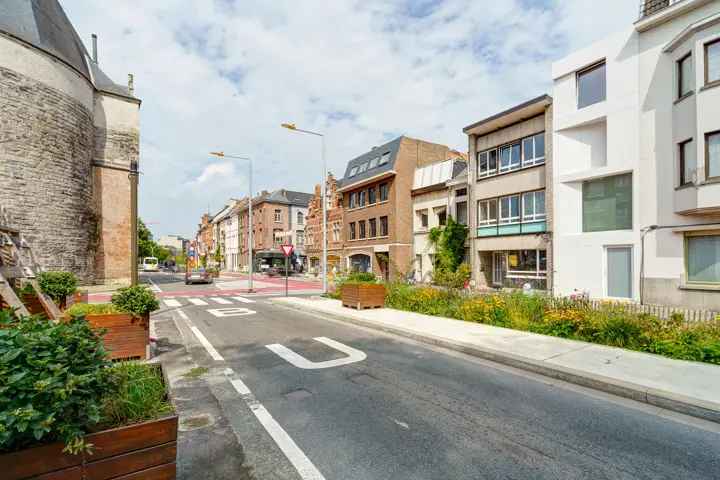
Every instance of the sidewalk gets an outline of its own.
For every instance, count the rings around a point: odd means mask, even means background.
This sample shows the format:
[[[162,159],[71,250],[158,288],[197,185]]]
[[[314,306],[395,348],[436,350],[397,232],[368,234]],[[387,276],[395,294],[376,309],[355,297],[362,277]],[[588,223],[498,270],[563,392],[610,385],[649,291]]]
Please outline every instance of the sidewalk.
[[[356,310],[342,307],[340,301],[316,297],[273,298],[272,303],[307,312],[323,314],[336,319],[400,335],[548,376],[696,417],[720,423],[720,366],[670,359],[650,354],[468,322],[389,309]]]

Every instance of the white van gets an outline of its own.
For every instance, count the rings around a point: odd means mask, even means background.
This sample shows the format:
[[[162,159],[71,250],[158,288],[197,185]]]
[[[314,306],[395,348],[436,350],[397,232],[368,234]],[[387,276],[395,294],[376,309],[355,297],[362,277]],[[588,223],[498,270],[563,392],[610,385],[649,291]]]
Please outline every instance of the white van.
[[[144,257],[142,264],[142,270],[146,272],[155,272],[159,271],[159,263],[157,257]]]

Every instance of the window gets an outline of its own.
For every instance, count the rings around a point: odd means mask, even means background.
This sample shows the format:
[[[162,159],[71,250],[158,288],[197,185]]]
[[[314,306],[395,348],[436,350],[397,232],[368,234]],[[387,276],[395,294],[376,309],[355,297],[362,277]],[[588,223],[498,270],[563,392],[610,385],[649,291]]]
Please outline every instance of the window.
[[[478,201],[478,226],[482,226],[493,225],[497,224],[497,199]]]
[[[302,225],[304,222],[304,217],[303,212],[297,212],[297,223],[298,225]]]
[[[478,170],[477,174],[479,178],[494,175],[497,173],[497,149],[478,153]]]
[[[389,194],[389,188],[387,183],[382,183],[384,184],[380,184],[379,188],[380,192],[379,191],[380,200],[381,202],[386,201],[388,200]]]
[[[624,174],[583,182],[583,231],[587,232],[632,229],[632,174]]]
[[[368,169],[370,169],[374,168],[378,165],[380,158],[381,157],[376,157],[372,159],[371,159],[369,163]]]
[[[545,132],[523,139],[522,144],[523,155],[522,166],[530,166],[544,163],[545,159]]]
[[[507,251],[507,278],[533,279],[531,278],[539,279],[547,277],[547,267],[546,250],[515,250],[513,251]]]
[[[386,216],[382,216],[384,217],[380,217],[380,236],[388,236],[388,217]]]
[[[607,267],[607,282],[606,289],[608,297],[619,298],[632,298],[632,247],[626,246],[620,247],[606,247]]]
[[[366,223],[364,220],[358,222],[359,226],[359,238],[362,239],[366,238]]]
[[[522,196],[523,210],[522,218],[523,222],[527,222],[543,220],[546,218],[545,205],[545,191],[526,192]]]
[[[499,171],[503,172],[518,168],[520,167],[521,146],[520,142],[515,144],[510,145],[500,148],[500,166]]]
[[[604,101],[606,98],[606,68],[605,61],[577,73],[577,95],[578,109],[586,107],[590,105]]]
[[[520,208],[519,204],[520,200],[520,195],[513,195],[511,196],[503,197],[499,199],[500,207],[500,214],[499,223],[502,224],[520,223]]]
[[[720,283],[720,235],[695,235],[686,237],[686,261],[687,283]]]
[[[458,197],[462,197],[467,195],[467,188],[462,188],[455,191],[455,196]]]
[[[375,187],[372,187],[368,189],[368,204],[371,205],[375,204],[377,200],[376,197],[377,192]]]
[[[720,82],[720,39],[719,39],[705,45],[705,85],[716,82]]]
[[[373,238],[377,236],[377,222],[375,218],[368,220],[369,226],[369,238]]]
[[[349,222],[349,232],[350,240],[355,240],[356,236],[356,226],[355,222],[351,222],[350,224]]]
[[[707,178],[711,178],[720,177],[720,131],[709,133],[705,135],[706,145],[706,174]]]
[[[366,192],[367,191],[363,190],[359,192],[359,207],[364,207],[366,203]]]
[[[274,211],[274,221],[277,223],[281,222],[281,210],[277,209],[275,210]]]
[[[364,173],[367,169],[368,167],[368,163],[366,162],[360,165],[358,170],[358,174]]]
[[[352,167],[350,171],[348,176],[351,177],[355,176],[357,172],[358,168],[356,167]]]
[[[463,225],[467,225],[468,216],[467,211],[467,201],[456,202],[456,216],[457,222]]]
[[[387,164],[389,162],[390,152],[385,152],[381,157],[379,163],[381,165]]]
[[[692,57],[691,53],[689,53],[677,62],[677,70],[678,98],[681,98],[693,91],[693,86]]]
[[[349,209],[356,208],[357,199],[357,195],[356,192],[352,192],[349,196]]]
[[[419,210],[416,212],[419,223],[421,228],[427,228],[428,226],[428,213],[426,209],[422,210]]]
[[[296,232],[296,241],[298,246],[303,246],[305,243],[305,232],[300,230]]]
[[[445,209],[444,209],[437,211],[438,225],[441,226],[445,226],[447,222],[447,213]]]
[[[692,183],[693,179],[693,174],[696,167],[694,144],[691,139],[679,144],[679,184],[680,186]]]

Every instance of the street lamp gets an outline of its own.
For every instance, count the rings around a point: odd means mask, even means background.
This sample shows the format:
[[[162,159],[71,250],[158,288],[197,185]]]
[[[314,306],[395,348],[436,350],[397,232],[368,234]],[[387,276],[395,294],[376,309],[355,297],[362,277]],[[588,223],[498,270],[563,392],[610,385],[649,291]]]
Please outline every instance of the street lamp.
[[[322,207],[323,229],[323,260],[322,264],[323,276],[323,293],[327,294],[328,289],[327,280],[327,224],[326,205],[327,201],[326,196],[326,186],[327,178],[325,152],[325,135],[320,133],[297,128],[294,123],[282,123],[281,126],[287,129],[298,132],[317,136],[321,138],[322,177],[321,187]]]
[[[248,208],[249,212],[248,229],[248,250],[249,272],[249,276],[248,291],[249,293],[253,292],[253,225],[252,202],[253,197],[252,168],[252,159],[248,156],[232,155],[226,154],[221,151],[217,152],[210,152],[211,155],[222,158],[229,158],[243,160],[247,160],[249,167],[249,195]]]

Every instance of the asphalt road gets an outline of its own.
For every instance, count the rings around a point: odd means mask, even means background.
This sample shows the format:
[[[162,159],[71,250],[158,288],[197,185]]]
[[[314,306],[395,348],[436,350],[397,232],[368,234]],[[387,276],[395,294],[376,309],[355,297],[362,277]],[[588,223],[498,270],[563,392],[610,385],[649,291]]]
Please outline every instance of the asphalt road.
[[[225,305],[203,296],[197,297],[208,305],[196,305],[181,297],[176,306],[165,306],[156,319],[172,319],[184,332],[196,362],[211,369],[213,390],[245,450],[247,460],[257,479],[318,478],[347,480],[363,479],[720,479],[720,426],[439,349],[273,305],[263,297],[243,297],[252,304],[227,297]],[[324,336],[361,352],[367,357],[354,363],[319,369],[301,369],[266,346],[278,343],[312,362],[327,362],[348,356],[315,338]],[[293,450],[275,430],[275,441],[257,410],[260,404],[297,448]],[[208,311],[226,308],[249,308],[253,313],[240,314],[224,317]],[[315,469],[299,473],[287,458],[308,463]],[[185,287],[157,279],[156,283],[164,290]],[[216,354],[215,359],[191,328],[198,330]],[[230,383],[235,378],[252,393],[243,392]]]

